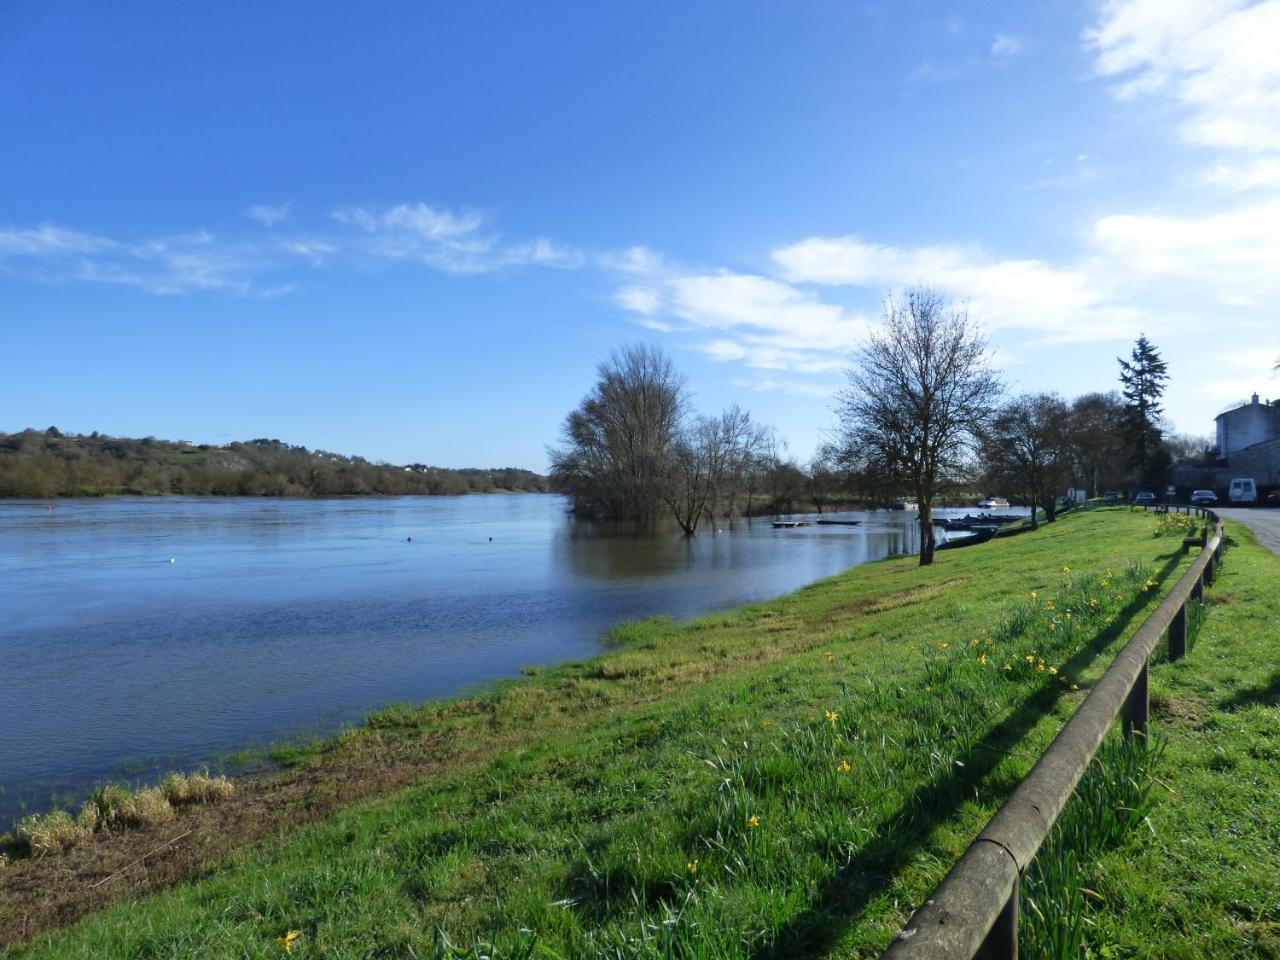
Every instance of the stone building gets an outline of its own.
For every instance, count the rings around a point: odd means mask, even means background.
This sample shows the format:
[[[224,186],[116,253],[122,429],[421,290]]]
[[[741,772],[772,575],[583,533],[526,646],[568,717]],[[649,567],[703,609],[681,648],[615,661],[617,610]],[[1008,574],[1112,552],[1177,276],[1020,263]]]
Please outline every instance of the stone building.
[[[1202,488],[1214,489],[1223,499],[1231,478],[1252,476],[1261,491],[1280,487],[1280,399],[1261,401],[1255,392],[1248,403],[1224,412],[1215,417],[1218,459],[1216,463],[1203,465],[1179,464],[1174,469],[1174,482],[1180,490]]]
[[[1253,393],[1250,403],[1221,413],[1215,418],[1218,456],[1228,460],[1233,454],[1258,444],[1280,439],[1280,400],[1259,402],[1259,394]]]

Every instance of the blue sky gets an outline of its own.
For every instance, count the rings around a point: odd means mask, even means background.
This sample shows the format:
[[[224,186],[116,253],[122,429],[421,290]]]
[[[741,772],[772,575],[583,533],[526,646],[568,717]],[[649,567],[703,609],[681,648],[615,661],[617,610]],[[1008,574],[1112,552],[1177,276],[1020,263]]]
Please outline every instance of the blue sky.
[[[1280,342],[1280,0],[1123,0],[1025,5],[825,2],[600,4],[50,3],[15,0],[0,8],[0,325],[7,362],[0,383],[0,431],[31,426],[212,441],[263,436],[395,462],[542,467],[563,416],[590,387],[595,364],[623,342],[648,341],[669,350],[707,413],[736,401],[776,428],[802,460],[833,422],[831,395],[887,294],[920,281],[964,302],[989,334],[1010,389],[1078,393],[1115,387],[1116,359],[1145,330],[1171,363],[1167,410],[1177,430],[1208,434],[1217,411],[1252,392],[1280,396],[1272,368]]]

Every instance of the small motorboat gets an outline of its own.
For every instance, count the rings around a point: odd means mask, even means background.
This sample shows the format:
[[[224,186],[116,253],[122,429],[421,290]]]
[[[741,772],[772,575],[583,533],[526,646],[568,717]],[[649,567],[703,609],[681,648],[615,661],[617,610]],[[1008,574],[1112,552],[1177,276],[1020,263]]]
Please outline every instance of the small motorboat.
[[[1007,509],[1011,506],[1007,499],[1000,497],[989,497],[982,500],[978,501],[977,506],[982,509]]]

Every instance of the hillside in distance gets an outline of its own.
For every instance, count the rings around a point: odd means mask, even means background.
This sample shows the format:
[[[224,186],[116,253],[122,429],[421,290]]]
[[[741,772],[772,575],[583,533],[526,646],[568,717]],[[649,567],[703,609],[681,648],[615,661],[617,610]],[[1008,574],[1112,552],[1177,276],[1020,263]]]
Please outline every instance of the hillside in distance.
[[[306,497],[427,494],[442,495],[507,491],[547,492],[547,477],[522,469],[447,469],[419,464],[391,465],[261,438],[222,446],[145,438],[119,438],[99,434],[73,435],[51,427],[44,431],[29,429],[13,434],[0,433],[0,497],[40,499],[71,496],[135,495],[188,495]]]

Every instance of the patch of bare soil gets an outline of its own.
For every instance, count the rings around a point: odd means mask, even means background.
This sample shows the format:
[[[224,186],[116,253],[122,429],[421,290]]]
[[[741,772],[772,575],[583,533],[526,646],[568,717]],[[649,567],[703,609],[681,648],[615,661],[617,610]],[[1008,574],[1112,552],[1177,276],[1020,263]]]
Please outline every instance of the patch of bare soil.
[[[1205,725],[1205,703],[1195,699],[1166,696],[1152,698],[1151,708],[1153,712],[1164,721],[1183,724],[1193,729],[1202,729]]]

